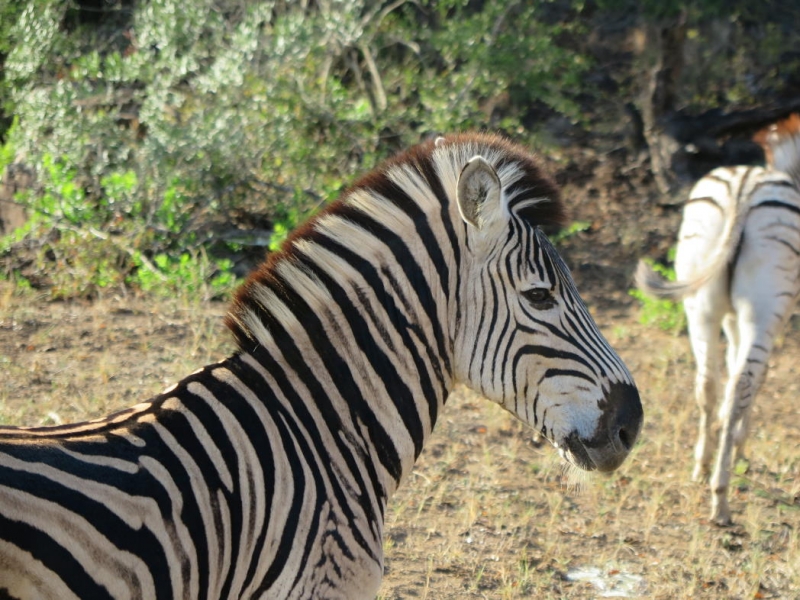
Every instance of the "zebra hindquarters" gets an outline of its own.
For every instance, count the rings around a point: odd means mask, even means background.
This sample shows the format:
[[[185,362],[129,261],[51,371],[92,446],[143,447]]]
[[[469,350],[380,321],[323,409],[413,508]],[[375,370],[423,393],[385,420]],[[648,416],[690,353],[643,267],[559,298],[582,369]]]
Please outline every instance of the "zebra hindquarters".
[[[730,286],[731,316],[726,318],[725,331],[729,346],[727,352],[728,380],[724,401],[719,410],[720,438],[717,459],[711,479],[712,503],[711,519],[719,525],[730,524],[731,518],[727,497],[727,492],[734,455],[742,455],[754,399],[766,376],[768,361],[776,339],[791,312],[800,289],[800,210],[787,210],[785,206],[756,205],[751,210],[735,265],[733,265]]]
[[[716,188],[719,184],[716,180],[708,177],[699,181],[692,190],[683,211],[683,216],[678,236],[675,260],[676,277],[678,281],[691,281],[704,272],[712,256],[716,254],[723,240],[726,227],[726,221],[733,218],[736,207],[731,205],[731,199],[726,196],[721,196]]]

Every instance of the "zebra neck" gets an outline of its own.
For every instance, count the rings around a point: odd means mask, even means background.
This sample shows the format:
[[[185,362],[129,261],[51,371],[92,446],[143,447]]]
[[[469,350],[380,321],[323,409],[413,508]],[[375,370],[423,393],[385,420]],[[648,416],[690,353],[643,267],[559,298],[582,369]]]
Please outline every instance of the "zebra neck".
[[[458,304],[458,272],[463,241],[454,223],[461,222],[456,209],[426,196],[418,204],[409,198],[397,204],[385,200],[386,196],[401,197],[395,185],[391,190],[382,189],[382,200],[358,191],[313,221],[313,226],[298,233],[239,289],[227,321],[243,352],[262,365],[273,364],[299,393],[298,401],[307,403],[336,434],[342,436],[362,454],[362,461],[374,461],[389,494],[409,471],[434,425],[440,409],[453,383],[453,334],[458,317],[453,306]],[[271,380],[278,393],[287,393]]]
[[[266,404],[279,408],[308,435],[329,438],[342,445],[369,474],[378,495],[387,499],[411,469],[431,431],[453,383],[449,367],[452,358],[441,351],[449,345],[444,339],[433,339],[399,306],[383,307],[382,319],[377,309],[367,305],[345,309],[339,304],[318,314],[310,311],[298,318],[294,327],[284,327],[275,321],[269,323],[270,342],[240,354],[236,361],[247,369],[258,383],[258,394]]]

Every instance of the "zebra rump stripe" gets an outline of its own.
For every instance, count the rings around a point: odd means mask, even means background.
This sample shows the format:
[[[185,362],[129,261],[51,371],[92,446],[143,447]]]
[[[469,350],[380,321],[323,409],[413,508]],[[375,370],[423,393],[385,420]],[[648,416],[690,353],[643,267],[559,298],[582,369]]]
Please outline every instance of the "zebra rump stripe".
[[[737,166],[716,169],[696,183],[686,204],[679,234],[675,265],[677,282],[666,282],[642,261],[637,269],[637,285],[652,296],[683,299],[697,371],[694,394],[700,410],[699,438],[695,447],[694,480],[709,479],[712,497],[711,520],[720,525],[731,524],[731,511],[727,496],[731,467],[736,455],[742,456],[754,398],[766,376],[767,364],[775,339],[791,313],[800,292],[800,115],[793,115],[755,135],[764,148],[768,167]],[[718,345],[720,328],[724,331],[728,344],[725,357],[729,380],[720,394]],[[714,415],[718,396],[723,397],[715,426]]]
[[[566,459],[587,470],[613,471],[628,454],[641,429],[642,405],[629,372],[601,335],[578,294],[567,269],[539,226],[562,223],[564,210],[555,187],[526,150],[492,135],[462,134],[415,146],[356,182],[344,195],[300,228],[248,278],[236,295],[226,321],[240,347],[232,357],[198,370],[153,399],[103,419],[56,427],[0,427],[0,598],[208,598],[375,598],[383,572],[383,530],[388,500],[420,454],[450,392],[461,382],[499,403],[544,434]]]

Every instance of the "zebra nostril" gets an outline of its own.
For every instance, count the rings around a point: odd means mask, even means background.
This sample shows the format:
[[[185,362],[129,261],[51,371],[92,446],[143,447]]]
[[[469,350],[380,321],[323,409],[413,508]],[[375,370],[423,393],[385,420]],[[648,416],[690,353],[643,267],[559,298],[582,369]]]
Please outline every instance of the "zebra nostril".
[[[625,384],[615,384],[607,398],[610,424],[613,424],[611,428],[616,434],[614,441],[619,443],[626,451],[630,451],[637,439],[642,426],[643,412],[640,398],[636,386]]]
[[[635,441],[636,436],[631,436],[627,428],[621,427],[618,431],[617,436],[620,442],[625,449],[629,451],[632,447]]]

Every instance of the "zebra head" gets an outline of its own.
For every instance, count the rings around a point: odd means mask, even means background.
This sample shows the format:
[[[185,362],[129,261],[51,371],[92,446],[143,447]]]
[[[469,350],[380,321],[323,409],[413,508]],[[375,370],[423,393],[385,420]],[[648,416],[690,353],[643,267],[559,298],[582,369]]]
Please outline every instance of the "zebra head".
[[[629,453],[639,433],[643,417],[639,395],[629,371],[599,331],[577,291],[567,267],[538,225],[560,215],[556,188],[528,157],[489,153],[469,159],[456,182],[457,206],[466,230],[466,253],[460,274],[460,316],[456,339],[456,362],[458,378],[534,427],[559,449],[560,455],[584,470],[611,471],[618,467]]]

